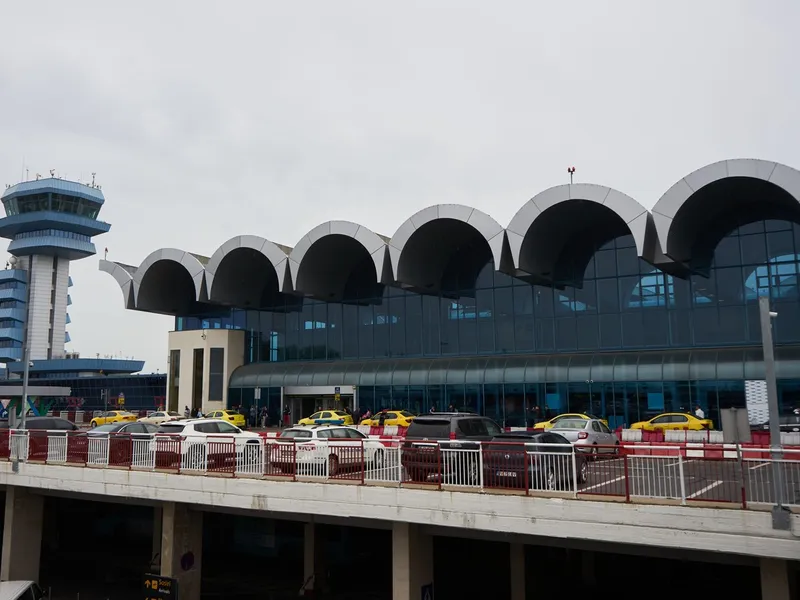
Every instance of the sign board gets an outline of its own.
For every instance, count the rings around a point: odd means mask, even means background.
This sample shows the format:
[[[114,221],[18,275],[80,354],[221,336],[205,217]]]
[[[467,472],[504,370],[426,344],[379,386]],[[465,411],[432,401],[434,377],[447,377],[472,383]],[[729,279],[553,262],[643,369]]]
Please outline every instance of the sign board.
[[[165,599],[174,600],[178,600],[178,582],[176,579],[164,577],[153,574],[146,574],[144,577],[143,587],[144,597],[145,600],[161,600]]]
[[[421,586],[421,600],[434,600],[434,594],[433,583]]]
[[[260,387],[256,387],[254,391],[254,399],[257,400],[261,400],[261,389]]]
[[[334,389],[334,394],[336,402],[337,401],[339,401],[341,397],[340,392],[340,386],[336,386]]]
[[[120,406],[124,406],[125,404],[125,397],[123,392],[120,392],[117,399],[119,407]]]

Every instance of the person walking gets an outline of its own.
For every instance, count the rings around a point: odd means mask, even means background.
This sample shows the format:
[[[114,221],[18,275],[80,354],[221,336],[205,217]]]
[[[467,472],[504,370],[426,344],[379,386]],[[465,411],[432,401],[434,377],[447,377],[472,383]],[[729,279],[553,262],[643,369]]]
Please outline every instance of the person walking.
[[[268,423],[268,417],[269,419],[268,411],[266,406],[264,406],[263,408],[262,406],[261,417],[261,426],[262,428],[266,428]]]
[[[695,411],[695,415],[697,418],[702,420],[706,418],[704,412],[699,404],[696,407]]]
[[[250,406],[249,414],[250,414],[249,420],[249,424],[251,428],[257,426],[257,418],[258,410],[255,404]]]
[[[191,411],[188,406],[185,406],[184,413],[184,418],[190,418],[191,416]]]

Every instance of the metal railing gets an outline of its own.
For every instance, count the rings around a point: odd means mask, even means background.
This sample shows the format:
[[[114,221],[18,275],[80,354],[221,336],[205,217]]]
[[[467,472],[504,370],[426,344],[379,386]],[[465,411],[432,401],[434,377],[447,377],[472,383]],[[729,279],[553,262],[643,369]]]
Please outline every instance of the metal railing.
[[[800,449],[773,450],[750,446],[681,444],[665,445],[637,444],[586,448],[569,445],[511,442],[426,441],[363,439],[332,439],[242,438],[234,436],[116,435],[96,436],[81,432],[12,430],[0,433],[0,460],[65,465],[222,476],[406,486],[485,492],[514,492],[526,495],[557,495],[584,499],[616,497],[630,502],[667,501],[683,504],[710,502],[746,508],[752,505],[775,504],[779,489],[786,506],[800,507]]]

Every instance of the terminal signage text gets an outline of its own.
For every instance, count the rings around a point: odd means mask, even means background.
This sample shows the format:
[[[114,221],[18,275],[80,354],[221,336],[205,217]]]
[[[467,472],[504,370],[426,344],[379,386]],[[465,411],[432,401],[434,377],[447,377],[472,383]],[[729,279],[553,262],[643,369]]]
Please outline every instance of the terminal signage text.
[[[173,600],[178,600],[178,580],[153,574],[146,574],[144,577],[143,587],[144,597],[145,600],[162,600],[166,599]]]

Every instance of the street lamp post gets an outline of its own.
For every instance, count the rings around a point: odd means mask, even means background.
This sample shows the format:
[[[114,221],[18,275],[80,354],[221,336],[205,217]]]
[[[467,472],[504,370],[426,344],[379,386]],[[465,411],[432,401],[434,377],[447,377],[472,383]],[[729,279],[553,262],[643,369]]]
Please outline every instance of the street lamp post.
[[[773,517],[773,529],[790,529],[789,513],[784,505],[783,496],[784,489],[782,465],[782,452],[776,378],[773,337],[772,332],[772,319],[777,317],[777,313],[770,310],[769,296],[760,296],[759,301],[759,306],[763,351],[763,358],[767,391],[770,439],[770,456],[772,460],[772,474],[775,502],[772,513]]]

